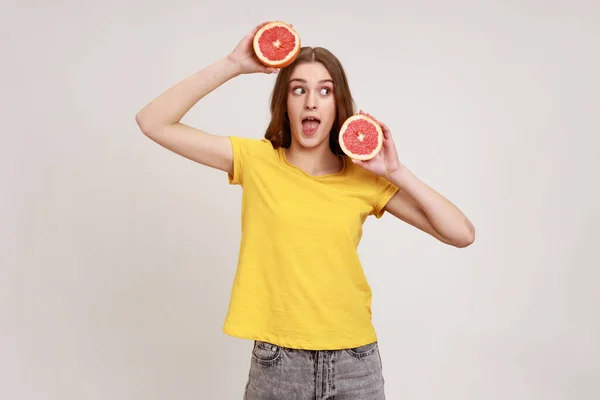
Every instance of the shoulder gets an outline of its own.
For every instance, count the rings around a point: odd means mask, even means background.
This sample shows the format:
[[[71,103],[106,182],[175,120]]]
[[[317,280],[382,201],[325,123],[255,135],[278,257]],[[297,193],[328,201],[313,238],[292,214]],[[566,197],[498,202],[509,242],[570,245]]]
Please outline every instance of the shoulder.
[[[245,176],[249,174],[253,170],[262,169],[261,165],[265,166],[272,165],[274,160],[278,157],[278,151],[268,139],[264,138],[259,139],[236,136],[228,136],[231,142],[233,154],[233,173],[229,175],[229,182],[233,184],[243,184]]]
[[[229,136],[235,155],[237,151],[239,156],[258,156],[262,155],[269,156],[276,154],[276,150],[270,141],[264,138],[259,139],[236,136]]]
[[[346,167],[346,172],[345,176],[356,183],[363,183],[370,186],[375,185],[380,181],[380,177],[369,171],[353,163],[349,157],[345,156],[344,160]]]
[[[399,188],[394,184],[388,180],[365,169],[353,163],[350,159],[346,159],[347,171],[346,175],[351,185],[365,196],[373,207],[372,214],[379,218],[383,215],[384,208],[388,201],[398,192]]]

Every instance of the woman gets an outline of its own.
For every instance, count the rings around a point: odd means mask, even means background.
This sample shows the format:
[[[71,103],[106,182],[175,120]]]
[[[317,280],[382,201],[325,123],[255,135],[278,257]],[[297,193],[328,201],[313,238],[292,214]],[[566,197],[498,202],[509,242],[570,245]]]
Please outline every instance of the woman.
[[[345,119],[353,114],[353,102],[344,71],[337,58],[325,49],[304,47],[293,64],[279,71],[260,65],[252,50],[252,39],[261,24],[245,36],[230,54],[172,87],[141,110],[136,118],[142,132],[164,147],[201,164],[227,172],[229,183],[243,186],[242,217],[242,235],[238,266],[224,329],[227,335],[254,340],[251,366],[244,399],[261,399],[384,399],[384,382],[376,334],[371,322],[371,293],[357,254],[357,247],[362,234],[362,224],[370,214],[379,219],[385,211],[452,246],[465,247],[474,241],[474,227],[456,207],[417,178],[399,161],[390,130],[381,122],[385,137],[382,151],[368,162],[352,161],[342,153],[336,135]],[[216,136],[182,124],[180,120],[199,100],[231,78],[250,73],[279,73],[271,99],[272,120],[263,139]]]

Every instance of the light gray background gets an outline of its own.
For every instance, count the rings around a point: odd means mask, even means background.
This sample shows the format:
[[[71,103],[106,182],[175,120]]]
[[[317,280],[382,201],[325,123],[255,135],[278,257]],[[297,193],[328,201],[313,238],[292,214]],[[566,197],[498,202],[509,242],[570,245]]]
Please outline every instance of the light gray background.
[[[599,81],[600,5],[594,1],[473,1],[355,2],[291,2],[123,1],[99,1],[4,2],[0,16],[2,111],[2,242],[0,280],[0,399],[66,400],[240,399],[249,367],[251,343],[221,334],[235,267],[240,231],[240,188],[227,185],[226,174],[205,168],[159,147],[138,131],[134,118],[140,108],[171,85],[227,54],[247,31],[263,20],[282,19],[295,24],[305,45],[323,45],[338,55],[346,68],[357,104],[390,126],[402,160],[422,179],[460,206],[477,227],[476,243],[468,249],[450,249],[388,215],[381,220],[369,220],[360,250],[374,294],[374,311],[390,399],[593,400],[600,398],[598,227],[600,223]],[[275,76],[241,76],[212,93],[183,120],[217,134],[261,137],[268,121],[268,99]]]

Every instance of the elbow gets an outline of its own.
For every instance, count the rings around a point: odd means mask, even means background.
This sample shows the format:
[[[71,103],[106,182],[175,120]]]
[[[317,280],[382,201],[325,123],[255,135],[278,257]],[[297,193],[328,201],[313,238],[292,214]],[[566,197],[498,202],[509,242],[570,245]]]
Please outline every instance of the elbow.
[[[149,124],[147,120],[144,116],[143,111],[141,111],[136,114],[135,119],[136,123],[143,134],[147,135],[148,136],[150,134],[151,130]]]
[[[148,112],[143,110],[136,114],[135,119],[138,126],[141,132],[148,137],[154,140],[163,133],[165,129],[168,125],[165,124],[160,121],[157,121],[148,116]]]
[[[454,246],[458,248],[465,248],[469,246],[474,243],[475,239],[475,228],[469,222],[467,226],[459,237],[457,237],[453,243]]]

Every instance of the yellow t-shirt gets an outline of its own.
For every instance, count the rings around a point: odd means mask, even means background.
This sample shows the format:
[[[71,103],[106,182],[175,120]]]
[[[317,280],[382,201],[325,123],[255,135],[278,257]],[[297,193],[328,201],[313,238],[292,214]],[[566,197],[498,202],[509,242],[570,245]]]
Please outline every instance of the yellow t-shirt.
[[[234,156],[233,175],[228,175],[229,183],[242,186],[242,233],[238,264],[223,332],[234,337],[264,341],[291,348],[315,350],[331,350],[356,347],[375,341],[377,337],[371,321],[371,291],[356,250],[362,235],[362,225],[369,215],[382,216],[385,204],[399,190],[396,186],[347,160],[341,173],[313,177],[287,162],[283,149],[274,149],[269,140],[230,137]]]

